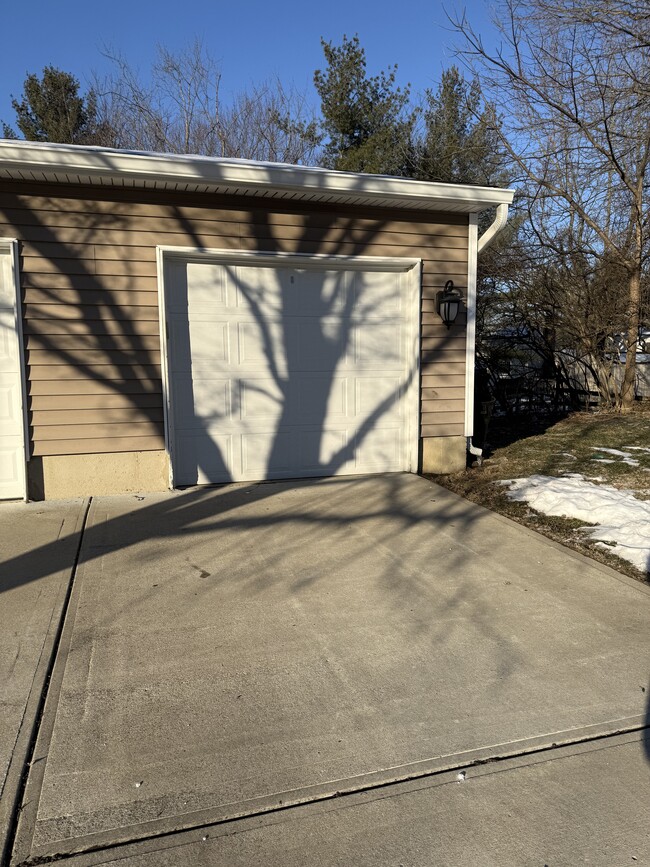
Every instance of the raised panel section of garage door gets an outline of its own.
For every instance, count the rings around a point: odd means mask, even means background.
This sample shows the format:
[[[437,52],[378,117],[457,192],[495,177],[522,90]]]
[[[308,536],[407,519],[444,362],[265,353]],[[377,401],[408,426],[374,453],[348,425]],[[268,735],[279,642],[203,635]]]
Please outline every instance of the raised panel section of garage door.
[[[166,268],[168,341],[172,447],[175,485],[405,470],[408,460],[408,428],[404,397],[408,376],[406,356],[407,313],[400,272],[254,266],[230,266],[208,261],[186,262],[171,260]]]

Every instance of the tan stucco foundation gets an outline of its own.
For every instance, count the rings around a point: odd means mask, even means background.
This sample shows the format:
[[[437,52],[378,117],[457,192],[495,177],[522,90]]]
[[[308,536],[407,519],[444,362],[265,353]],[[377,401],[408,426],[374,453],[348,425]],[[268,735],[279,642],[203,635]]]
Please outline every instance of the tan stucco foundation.
[[[462,471],[466,468],[466,438],[462,436],[454,436],[450,437],[431,437],[422,439],[422,472],[432,474],[445,474]]]
[[[96,496],[140,492],[151,492],[168,490],[169,464],[167,453],[163,450],[156,451],[47,456],[32,458],[28,466],[29,498],[33,500],[49,500],[83,496]],[[443,474],[461,471],[466,467],[466,441],[464,436],[422,438],[422,473]]]
[[[154,451],[72,455],[46,456],[32,459],[28,465],[29,497],[35,500],[48,500],[82,496],[120,494],[125,493],[163,491],[168,488],[169,471],[168,458],[164,450]]]

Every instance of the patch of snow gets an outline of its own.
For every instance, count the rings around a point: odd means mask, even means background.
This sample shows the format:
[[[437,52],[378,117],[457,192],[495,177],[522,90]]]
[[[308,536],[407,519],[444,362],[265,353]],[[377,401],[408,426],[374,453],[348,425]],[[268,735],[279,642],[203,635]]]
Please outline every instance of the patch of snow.
[[[650,453],[650,448],[645,447],[631,446],[626,446],[625,448],[630,451],[634,450],[636,451],[640,451],[648,453]]]
[[[616,449],[604,447],[590,447],[594,450],[622,457],[629,457],[630,455],[626,452]]]
[[[631,453],[611,448],[590,447],[594,451],[613,455],[621,459],[619,461],[632,466],[639,466],[639,461],[633,458]],[[606,459],[598,458],[593,458],[592,460],[612,463],[616,461],[611,460],[607,461]]]
[[[536,475],[526,478],[505,480],[500,483],[509,486],[507,494],[510,499],[528,503],[531,508],[546,515],[573,518],[597,525],[580,529],[592,539],[616,544],[615,548],[608,548],[616,555],[627,560],[643,572],[650,571],[650,503],[636,499],[632,491],[617,489],[611,486],[595,484],[574,473],[571,477],[564,476],[560,478]]]

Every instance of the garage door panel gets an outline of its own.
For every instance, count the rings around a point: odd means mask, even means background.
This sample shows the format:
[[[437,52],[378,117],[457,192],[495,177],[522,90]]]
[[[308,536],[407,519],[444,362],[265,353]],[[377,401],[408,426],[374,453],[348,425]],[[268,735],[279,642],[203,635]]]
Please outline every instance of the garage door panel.
[[[236,309],[237,303],[236,283],[223,266],[205,262],[184,264],[186,263],[173,263],[176,268],[172,278],[178,288],[170,306],[170,311],[196,313],[204,314],[208,312],[218,313],[228,309]]]
[[[268,377],[266,378],[242,379],[239,383],[239,416],[242,420],[251,421],[261,420],[266,422],[280,418],[285,400],[284,392],[275,379]]]
[[[19,370],[19,345],[16,339],[15,322],[15,314],[14,309],[0,308],[0,362],[3,370],[11,369],[14,370]]]
[[[401,378],[394,375],[382,377],[356,377],[355,382],[355,413],[357,417],[368,418],[375,412],[381,411],[383,423],[391,422],[403,417],[404,411],[402,399],[403,393]]]
[[[294,323],[283,324],[272,320],[261,323],[257,321],[237,322],[237,354],[233,359],[243,368],[260,368],[266,371],[275,368],[279,377],[287,378],[286,342],[297,342],[297,331]]]
[[[19,433],[22,429],[21,406],[22,398],[20,384],[12,373],[0,372],[0,421],[8,425],[12,422],[15,426],[15,430],[10,430],[9,427],[4,427],[8,434]]]
[[[331,421],[347,421],[354,413],[354,407],[350,405],[349,393],[350,383],[347,377],[338,377],[317,376],[303,379],[297,383],[298,393],[298,400],[296,417],[295,421],[310,424],[321,421],[325,418]]]
[[[237,288],[237,305],[240,310],[245,310],[260,318],[269,319],[277,319],[282,316],[283,300],[282,286],[283,282],[283,270],[263,267],[246,267],[240,266],[235,269]]]
[[[233,436],[229,434],[222,434],[215,431],[207,431],[202,429],[191,432],[185,431],[179,432],[176,438],[174,453],[174,463],[177,479],[176,483],[182,485],[225,483],[232,480],[231,468],[234,462],[233,447]]]
[[[354,347],[354,359],[356,366],[388,369],[402,366],[404,354],[403,338],[399,330],[395,326],[395,321],[374,320],[363,327],[355,327],[352,343]]]
[[[292,269],[287,275],[290,282],[287,298],[288,302],[285,306],[285,312],[290,315],[297,315],[316,316],[320,319],[335,315],[344,315],[353,302],[349,295],[350,276],[348,272],[305,269]]]
[[[354,307],[356,320],[363,323],[369,317],[390,317],[401,316],[403,309],[403,300],[399,288],[399,274],[387,274],[383,272],[356,272],[354,276]]]
[[[389,471],[402,469],[403,433],[401,428],[396,427],[392,429],[388,428],[374,429],[370,430],[365,436],[359,435],[355,438],[355,467],[360,472],[387,471],[377,469],[387,467]]]
[[[258,321],[240,321],[237,325],[237,333],[239,364],[243,367],[276,367],[279,375],[286,378],[289,372],[292,376],[305,372],[329,371],[339,366],[348,366],[353,352],[350,330],[343,327],[340,320],[294,317],[283,321],[266,320],[263,325]]]
[[[174,360],[174,369],[182,372],[189,371],[198,364],[206,363],[212,366],[216,363],[223,365],[229,365],[231,356],[230,323],[219,320],[189,320],[179,317],[169,319],[169,340]]]
[[[191,361],[199,363],[203,361],[228,365],[231,360],[231,326],[229,322],[219,319],[212,322],[189,320],[189,348],[191,352]]]
[[[190,374],[177,377],[177,388],[175,392],[173,406],[174,424],[177,429],[190,430],[205,423],[229,421],[233,413],[232,385],[230,379],[206,378],[194,380]]]
[[[295,432],[291,430],[281,430],[275,431],[272,427],[264,431],[243,434],[241,438],[242,468],[245,478],[258,479],[291,472],[295,463],[296,441]]]
[[[330,318],[325,320],[301,318],[298,322],[298,337],[297,352],[291,354],[291,368],[297,372],[304,371],[330,371],[349,366],[352,355],[351,336],[351,330],[340,321]]]
[[[308,269],[255,267],[238,267],[237,272],[239,283],[239,306],[243,309],[247,308],[264,318],[279,319],[304,316],[325,316],[343,313],[351,304],[348,294],[349,275],[345,272]]]
[[[0,445],[0,499],[5,498],[11,498],[17,496],[16,489],[22,487],[22,476],[23,472],[20,460],[22,448],[22,439],[19,435],[15,437],[2,437],[2,442]]]
[[[307,431],[303,434],[303,460],[305,469],[310,472],[318,472],[330,474],[344,474],[350,471],[352,467],[350,461],[351,451],[348,455],[348,446],[351,436],[347,429],[328,429],[324,431],[317,430]],[[318,455],[318,461],[313,460],[313,455]]]
[[[185,484],[407,469],[404,398],[408,367],[405,354],[407,323],[399,273],[313,268],[230,266],[208,263],[191,263],[176,273],[186,300],[176,301],[170,316],[169,362],[173,431],[174,477],[177,484]],[[165,291],[172,295],[177,291],[173,276]]]

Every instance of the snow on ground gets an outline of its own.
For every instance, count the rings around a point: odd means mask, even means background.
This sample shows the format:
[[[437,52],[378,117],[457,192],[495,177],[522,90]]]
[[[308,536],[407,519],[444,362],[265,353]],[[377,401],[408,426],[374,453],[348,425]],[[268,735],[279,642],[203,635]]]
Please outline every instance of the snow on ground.
[[[507,494],[511,500],[526,502],[535,510],[547,515],[573,518],[591,523],[597,526],[581,528],[583,532],[616,555],[627,560],[643,572],[650,571],[650,503],[636,499],[632,491],[617,489],[611,486],[595,484],[579,474],[570,474],[560,478],[536,475],[525,478],[505,480],[500,483],[509,486]],[[610,547],[607,543],[615,543],[615,547]]]
[[[595,457],[591,460],[606,463],[622,462],[631,466],[639,466],[639,461],[632,457],[632,456],[629,452],[611,448],[591,447],[594,452],[609,454],[615,456],[616,460]]]

